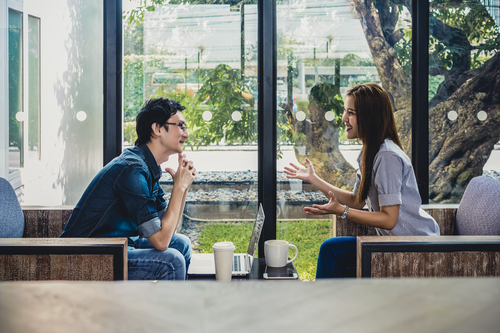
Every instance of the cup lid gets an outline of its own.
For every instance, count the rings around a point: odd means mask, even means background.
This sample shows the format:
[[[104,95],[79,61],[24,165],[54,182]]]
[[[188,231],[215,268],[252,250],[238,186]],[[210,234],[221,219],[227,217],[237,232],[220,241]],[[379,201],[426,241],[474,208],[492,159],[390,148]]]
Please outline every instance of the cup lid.
[[[212,248],[214,249],[221,250],[234,250],[235,248],[234,244],[231,242],[223,241],[225,242],[218,242],[214,244]]]

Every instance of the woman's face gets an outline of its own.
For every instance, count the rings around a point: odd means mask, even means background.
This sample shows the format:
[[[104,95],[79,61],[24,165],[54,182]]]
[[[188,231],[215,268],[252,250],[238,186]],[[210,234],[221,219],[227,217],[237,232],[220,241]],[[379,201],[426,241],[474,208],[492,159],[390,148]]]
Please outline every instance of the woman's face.
[[[345,124],[346,128],[346,135],[348,139],[354,139],[358,138],[357,110],[355,110],[354,97],[350,96],[346,96],[344,103],[344,111],[343,115],[342,120]]]

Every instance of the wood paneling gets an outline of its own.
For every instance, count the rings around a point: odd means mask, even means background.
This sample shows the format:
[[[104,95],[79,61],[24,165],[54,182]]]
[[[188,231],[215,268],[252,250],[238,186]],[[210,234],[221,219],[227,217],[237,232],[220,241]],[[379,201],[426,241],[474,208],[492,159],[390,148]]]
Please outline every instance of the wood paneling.
[[[30,238],[54,238],[60,236],[72,212],[72,207],[66,206],[61,207],[51,208],[42,207],[23,207],[23,212],[25,220],[25,228],[23,237]]]
[[[349,236],[377,236],[376,231],[374,227],[367,226],[353,222],[347,219],[342,219],[337,216],[333,215],[334,228],[335,232],[334,237]]]
[[[400,252],[379,253],[372,253],[372,278],[401,277],[477,277],[500,276],[500,253],[496,252],[414,252],[410,253]]]
[[[456,222],[456,214],[458,209],[458,205],[423,205],[422,207],[424,211],[425,211],[435,219],[440,228],[440,235],[455,235],[456,233],[455,220]]]
[[[0,281],[50,280],[72,280],[113,281],[113,255],[94,255],[88,254],[86,255],[0,255]]]

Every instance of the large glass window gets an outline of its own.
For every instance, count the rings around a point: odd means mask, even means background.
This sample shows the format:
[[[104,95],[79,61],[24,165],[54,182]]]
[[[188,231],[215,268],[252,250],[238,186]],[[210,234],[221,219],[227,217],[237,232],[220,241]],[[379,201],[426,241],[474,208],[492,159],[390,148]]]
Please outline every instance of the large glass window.
[[[283,176],[283,167],[291,163],[306,165],[306,157],[313,163],[316,173],[327,182],[346,190],[352,190],[358,165],[356,160],[361,148],[360,142],[346,140],[344,125],[341,120],[343,111],[343,100],[348,89],[358,83],[374,82],[383,86],[390,94],[398,123],[398,128],[406,153],[411,157],[411,62],[411,30],[410,11],[405,6],[393,6],[387,1],[377,1],[376,8],[371,8],[371,2],[354,1],[354,7],[350,1],[309,0],[305,1],[281,1],[277,6],[278,59],[277,78],[278,124],[280,145],[278,155],[278,218],[277,234],[298,245],[301,253],[295,262],[302,279],[314,279],[319,248],[323,241],[335,235],[332,225],[332,216],[308,216],[303,211],[304,206],[328,201],[326,197],[311,185],[298,180],[286,180]]]
[[[8,46],[9,84],[9,174],[19,169],[24,165],[23,156],[23,142],[24,138],[23,131],[24,109],[23,108],[23,13],[9,8],[8,15],[8,22],[9,26],[8,31]]]
[[[473,177],[484,175],[499,179],[500,163],[500,116],[498,95],[500,75],[500,18],[498,1],[431,1],[429,23],[429,154],[429,197],[431,203],[459,203],[467,185]]]
[[[132,6],[127,2],[123,2],[125,15],[124,28],[124,148],[134,144],[135,138],[135,118],[143,103],[150,98],[165,97],[180,101],[187,108],[183,113],[187,121],[190,136],[183,149],[188,158],[193,161],[197,170],[197,177],[188,194],[181,231],[191,237],[195,251],[207,252],[215,242],[223,240],[235,242],[237,252],[246,252],[252,229],[252,223],[257,213],[257,2],[216,1],[214,5],[191,1],[183,4],[167,4],[150,7]],[[173,181],[168,173],[164,173],[161,183],[169,199]],[[173,156],[162,167],[177,168],[177,157]]]

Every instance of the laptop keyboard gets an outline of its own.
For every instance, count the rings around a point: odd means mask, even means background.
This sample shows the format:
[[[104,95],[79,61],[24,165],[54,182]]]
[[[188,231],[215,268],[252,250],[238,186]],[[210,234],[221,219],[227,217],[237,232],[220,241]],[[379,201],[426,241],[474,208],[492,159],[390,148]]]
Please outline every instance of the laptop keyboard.
[[[241,271],[241,257],[239,256],[234,256],[233,259],[233,271]]]

